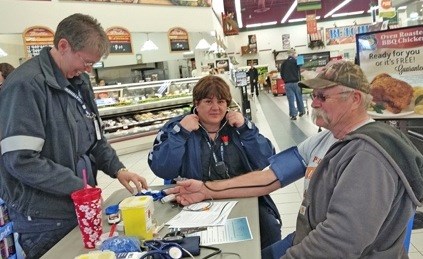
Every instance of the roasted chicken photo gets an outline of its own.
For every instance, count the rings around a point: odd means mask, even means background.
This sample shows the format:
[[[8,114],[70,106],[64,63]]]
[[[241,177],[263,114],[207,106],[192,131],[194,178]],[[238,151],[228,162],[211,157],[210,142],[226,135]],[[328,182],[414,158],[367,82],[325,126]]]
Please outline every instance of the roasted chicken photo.
[[[405,82],[398,79],[392,77],[385,73],[383,73],[378,75],[372,80],[371,85],[370,92],[373,97],[374,106],[373,107],[377,113],[379,109],[375,109],[378,107],[382,110],[385,109],[395,114],[401,113],[400,112],[409,106],[413,97],[413,90],[412,86]]]

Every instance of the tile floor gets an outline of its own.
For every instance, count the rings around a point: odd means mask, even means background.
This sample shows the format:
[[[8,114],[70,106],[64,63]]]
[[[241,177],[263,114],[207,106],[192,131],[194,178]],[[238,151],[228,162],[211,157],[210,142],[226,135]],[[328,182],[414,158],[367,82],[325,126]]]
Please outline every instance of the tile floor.
[[[295,121],[290,121],[288,114],[288,106],[286,96],[281,96],[275,97],[271,94],[262,91],[260,97],[252,97],[251,101],[255,123],[260,129],[261,133],[269,138],[275,146],[277,151],[283,150],[291,146],[296,145],[309,136],[317,132],[318,128],[312,122],[308,113]],[[277,205],[283,221],[282,237],[294,231],[297,213],[301,200],[303,189],[303,182],[300,180],[292,184],[271,194],[271,195]],[[125,165],[132,171],[141,173],[147,180],[149,185],[163,185],[163,180],[155,176],[151,171],[148,165],[147,160],[148,150],[137,152],[120,156]],[[423,259],[423,229],[418,230],[413,230],[409,254],[410,259]],[[122,188],[119,182],[112,179],[105,175],[100,173],[98,179],[99,185],[103,190],[103,198],[107,199],[114,191]],[[303,102],[310,108],[310,99]]]

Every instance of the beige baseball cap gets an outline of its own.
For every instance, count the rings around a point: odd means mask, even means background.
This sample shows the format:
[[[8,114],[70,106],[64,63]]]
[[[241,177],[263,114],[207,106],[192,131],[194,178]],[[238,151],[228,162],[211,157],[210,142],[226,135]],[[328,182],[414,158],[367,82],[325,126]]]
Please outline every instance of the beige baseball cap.
[[[305,88],[318,89],[322,89],[336,86],[341,85],[354,89],[359,90],[365,93],[370,93],[370,85],[365,75],[360,67],[349,61],[339,61],[334,63],[327,65],[315,78],[307,80],[301,81],[298,83],[300,87]]]

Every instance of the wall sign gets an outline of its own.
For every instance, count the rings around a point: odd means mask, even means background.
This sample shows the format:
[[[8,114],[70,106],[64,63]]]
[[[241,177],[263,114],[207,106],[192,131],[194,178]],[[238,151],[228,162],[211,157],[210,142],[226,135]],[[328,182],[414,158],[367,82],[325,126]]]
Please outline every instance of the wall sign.
[[[258,64],[258,59],[247,59],[247,66],[251,66],[252,65],[257,66]]]
[[[112,27],[108,29],[107,28],[106,33],[107,35],[111,45],[110,53],[112,54],[121,53],[132,53],[132,49],[131,36],[130,32],[126,29],[121,27]]]
[[[43,47],[48,46],[53,47],[54,36],[54,32],[50,29],[46,27],[40,26],[35,26],[26,29],[23,34],[23,38],[26,58],[31,58],[37,56],[40,52]]]
[[[255,34],[251,35],[248,35],[248,42],[249,52],[252,53],[257,53],[257,39]]]
[[[170,51],[188,51],[189,49],[189,40],[188,33],[185,29],[178,27],[173,27],[175,28],[171,28],[168,32],[168,36],[170,48]]]
[[[370,24],[360,24],[362,25],[357,25],[338,27],[330,28],[326,28],[326,45],[335,45],[340,44],[355,43],[355,35],[359,33],[364,33],[369,31],[369,28]]]

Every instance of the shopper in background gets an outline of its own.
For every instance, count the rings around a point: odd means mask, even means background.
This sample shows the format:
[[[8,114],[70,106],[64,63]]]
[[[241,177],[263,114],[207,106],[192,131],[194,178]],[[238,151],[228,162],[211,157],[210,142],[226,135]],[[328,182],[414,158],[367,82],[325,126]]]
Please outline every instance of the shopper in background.
[[[91,72],[93,64],[109,53],[109,41],[102,27],[93,17],[81,14],[74,14],[59,22],[54,38],[54,48],[46,47],[41,50],[40,54],[21,65],[8,78],[0,94],[0,119],[1,145],[0,174],[0,197],[6,201],[15,232],[19,233],[19,240],[28,258],[39,258],[77,225],[76,216],[70,194],[75,191],[84,187],[81,170],[86,169],[89,186],[95,186],[97,169],[101,170],[111,177],[116,178],[132,193],[131,181],[138,191],[147,187],[146,180],[137,174],[128,171],[120,161],[115,151],[109,144],[100,130],[99,114],[94,101],[94,95],[86,72]]]
[[[289,106],[289,115],[291,120],[296,120],[298,111],[301,118],[305,113],[304,105],[301,90],[297,83],[300,81],[300,72],[299,68],[297,64],[296,56],[296,52],[293,48],[288,51],[288,59],[283,62],[281,66],[280,72],[281,76],[285,83],[285,88]]]
[[[254,67],[254,63],[252,61],[250,64],[250,68],[248,71],[248,75],[250,79],[251,93],[252,97],[254,94],[254,90],[257,97],[258,95],[259,97],[258,80],[258,75],[259,77],[258,70]]]
[[[106,86],[106,83],[104,79],[100,79],[102,80],[99,80],[98,85],[99,86]]]
[[[7,63],[0,63],[0,89],[2,86],[4,81],[13,70],[15,69],[11,64]]]
[[[370,88],[365,75],[359,67],[350,62],[340,61],[326,68],[316,78],[300,82],[301,87],[313,88],[313,116],[317,125],[329,129],[335,138],[339,139],[328,151],[323,158],[315,157],[320,166],[306,171],[304,198],[299,211],[295,232],[262,251],[263,258],[332,258],[407,258],[404,246],[407,223],[416,210],[416,206],[421,206],[423,199],[423,157],[417,149],[402,132],[386,124],[372,120],[367,113],[367,108],[371,101]],[[171,193],[179,193],[177,200],[184,205],[211,198],[247,197],[267,194],[294,181],[303,175],[302,160],[293,147],[293,151],[280,153],[270,159],[270,168],[262,172],[254,172],[229,180],[216,182],[182,181],[178,182],[179,186],[167,191]],[[255,182],[255,187],[247,188],[251,180]]]
[[[274,154],[274,148],[270,141],[259,133],[258,128],[238,111],[230,111],[228,107],[232,99],[228,84],[221,78],[217,76],[206,76],[199,80],[193,90],[193,101],[194,107],[191,114],[177,117],[167,122],[159,132],[148,157],[148,162],[153,173],[162,178],[170,180],[178,177],[190,178],[207,181],[227,179],[255,170],[261,170],[269,164],[268,158]],[[280,215],[271,197],[267,195],[259,198],[260,228],[263,248],[279,240],[281,232]]]

